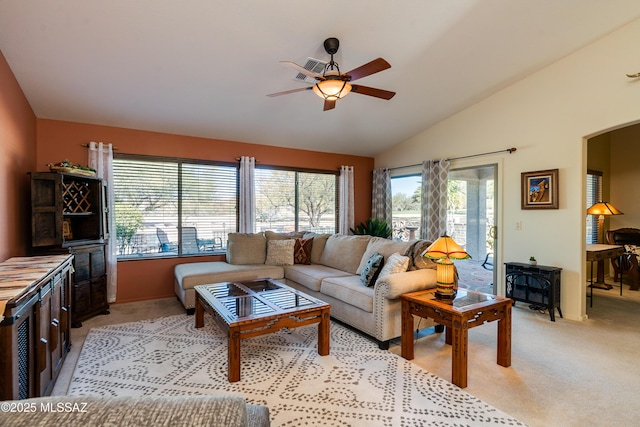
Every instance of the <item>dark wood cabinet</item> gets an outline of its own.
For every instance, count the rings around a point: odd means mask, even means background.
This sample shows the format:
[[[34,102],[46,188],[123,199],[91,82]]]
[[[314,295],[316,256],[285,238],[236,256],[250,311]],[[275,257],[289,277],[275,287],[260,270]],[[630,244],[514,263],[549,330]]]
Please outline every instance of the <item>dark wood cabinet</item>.
[[[551,321],[555,321],[555,312],[556,308],[561,318],[562,314],[560,305],[561,285],[561,268],[548,266],[526,264],[522,263],[509,262],[505,264],[506,296],[515,301],[519,301],[531,304],[532,308],[541,308],[548,309]]]
[[[101,179],[60,172],[32,172],[31,177],[32,236],[32,246],[34,254],[69,252],[74,255],[74,271],[72,289],[72,327],[81,327],[82,321],[97,314],[108,314],[105,245],[109,237],[106,221],[106,198],[105,183]]]
[[[93,245],[73,246],[69,248],[70,252],[74,255],[74,281],[72,286],[73,302],[72,313],[73,327],[80,327],[83,320],[98,314],[109,314],[109,307],[107,297],[105,244],[91,244]]]
[[[71,303],[70,290],[72,263],[72,255],[12,258],[0,264],[0,279],[20,283],[23,288],[17,288],[16,295],[5,301],[1,313],[0,332],[0,400],[19,399],[50,395],[71,345],[70,334],[70,309]]]

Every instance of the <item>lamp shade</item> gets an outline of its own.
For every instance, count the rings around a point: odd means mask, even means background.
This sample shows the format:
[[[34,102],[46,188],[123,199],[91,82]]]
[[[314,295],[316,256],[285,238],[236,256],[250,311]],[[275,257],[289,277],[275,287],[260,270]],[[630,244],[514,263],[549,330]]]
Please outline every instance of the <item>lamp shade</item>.
[[[587,209],[586,213],[592,215],[619,215],[624,214],[609,203],[602,201],[596,203]]]
[[[442,259],[446,258],[453,259],[466,259],[472,257],[450,237],[445,234],[439,238],[422,253],[422,256],[434,259]]]

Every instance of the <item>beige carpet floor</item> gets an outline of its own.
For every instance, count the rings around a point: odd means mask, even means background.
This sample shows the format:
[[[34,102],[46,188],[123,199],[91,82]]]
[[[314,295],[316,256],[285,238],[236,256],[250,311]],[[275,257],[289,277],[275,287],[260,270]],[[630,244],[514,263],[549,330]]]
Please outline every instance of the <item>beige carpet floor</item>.
[[[556,317],[556,322],[550,322],[548,314],[530,310],[526,304],[518,303],[513,311],[512,367],[506,368],[496,365],[496,324],[488,324],[470,330],[469,379],[466,391],[531,426],[635,426],[640,415],[640,403],[637,398],[640,385],[640,292],[629,291],[626,285],[621,298],[617,288],[609,291],[595,290],[594,307],[587,310],[589,318],[586,322],[576,322]],[[175,298],[134,303],[112,305],[111,315],[95,317],[84,322],[83,327],[72,330],[73,347],[66,360],[53,394],[66,394],[84,338],[92,327],[121,323],[182,313],[182,307]],[[414,363],[428,371],[449,380],[451,373],[451,349],[445,344],[443,335],[426,335],[416,342]],[[399,341],[392,344],[390,351],[400,354]]]

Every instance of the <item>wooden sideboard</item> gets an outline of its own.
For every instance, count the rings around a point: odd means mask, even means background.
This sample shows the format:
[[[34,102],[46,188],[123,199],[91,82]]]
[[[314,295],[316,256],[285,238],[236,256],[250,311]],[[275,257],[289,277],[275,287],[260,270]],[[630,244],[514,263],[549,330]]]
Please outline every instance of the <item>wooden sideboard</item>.
[[[71,314],[70,309],[71,294],[72,254],[11,258],[0,264],[0,379],[0,400],[21,399],[50,395],[66,356],[71,346],[70,333]]]

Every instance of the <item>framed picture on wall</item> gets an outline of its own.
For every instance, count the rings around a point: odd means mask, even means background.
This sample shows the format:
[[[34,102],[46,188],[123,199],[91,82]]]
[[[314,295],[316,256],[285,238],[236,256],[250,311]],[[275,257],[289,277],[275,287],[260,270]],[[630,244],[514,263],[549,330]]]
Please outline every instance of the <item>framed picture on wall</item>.
[[[559,209],[558,196],[558,169],[546,170],[521,173],[522,198],[521,209]]]

